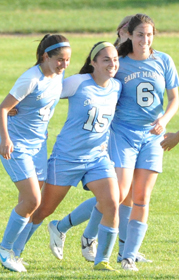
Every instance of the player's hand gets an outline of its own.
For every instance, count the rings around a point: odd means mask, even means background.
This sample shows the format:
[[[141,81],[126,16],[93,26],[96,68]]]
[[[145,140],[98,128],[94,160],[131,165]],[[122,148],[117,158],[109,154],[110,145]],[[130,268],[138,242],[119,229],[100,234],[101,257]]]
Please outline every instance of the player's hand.
[[[169,151],[176,146],[179,142],[179,137],[178,133],[167,133],[164,135],[164,139],[161,143],[161,145],[165,152],[166,151],[168,150]]]
[[[0,153],[4,158],[8,160],[9,158],[10,160],[11,156],[10,154],[13,152],[14,148],[12,141],[10,139],[3,141],[3,139],[0,145]]]
[[[158,118],[160,119],[155,120],[152,124],[151,122],[151,126],[154,126],[150,131],[151,134],[159,135],[164,131],[166,124],[165,125],[162,121],[162,119]]]
[[[8,113],[9,116],[15,116],[18,112],[18,111],[15,107],[11,109]]]

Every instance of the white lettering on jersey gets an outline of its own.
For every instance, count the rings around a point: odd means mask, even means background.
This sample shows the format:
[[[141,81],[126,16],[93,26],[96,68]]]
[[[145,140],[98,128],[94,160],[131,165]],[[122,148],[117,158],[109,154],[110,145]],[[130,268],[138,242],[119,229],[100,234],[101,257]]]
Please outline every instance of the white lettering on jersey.
[[[140,77],[140,72],[137,72],[133,73],[124,78],[124,82],[127,83],[129,81]]]

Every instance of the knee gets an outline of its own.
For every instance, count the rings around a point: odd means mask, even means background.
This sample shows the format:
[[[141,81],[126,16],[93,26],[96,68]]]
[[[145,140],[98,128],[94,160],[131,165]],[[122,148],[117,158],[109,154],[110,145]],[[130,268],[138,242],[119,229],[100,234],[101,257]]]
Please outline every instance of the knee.
[[[110,216],[111,214],[111,217],[118,217],[119,213],[119,204],[118,200],[110,200],[106,203],[105,208],[107,211]]]
[[[33,221],[34,223],[38,223],[38,222],[43,220],[47,217],[53,213],[54,212],[50,210],[48,206],[40,205],[39,207],[35,212],[33,216]]]
[[[132,196],[131,192],[128,192],[128,190],[120,190],[120,198],[119,202],[122,203],[125,201],[126,203],[130,203],[128,204],[130,205],[132,201]]]
[[[145,195],[147,196],[139,195],[135,197],[133,201],[135,203],[133,204],[144,205],[148,205],[150,201],[150,196]]]
[[[26,203],[29,210],[29,212],[34,212],[40,205],[41,201],[41,197],[40,196],[38,197],[33,197],[28,199],[27,203]]]

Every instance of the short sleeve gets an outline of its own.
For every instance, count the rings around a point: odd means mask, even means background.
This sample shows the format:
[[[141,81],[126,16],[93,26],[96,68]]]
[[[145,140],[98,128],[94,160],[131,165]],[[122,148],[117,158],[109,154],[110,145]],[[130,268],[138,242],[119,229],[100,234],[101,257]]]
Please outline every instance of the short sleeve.
[[[26,78],[22,78],[20,77],[16,82],[13,87],[10,91],[10,94],[13,96],[19,101],[23,100],[25,97],[33,91],[36,85],[36,81],[34,78],[33,80]]]

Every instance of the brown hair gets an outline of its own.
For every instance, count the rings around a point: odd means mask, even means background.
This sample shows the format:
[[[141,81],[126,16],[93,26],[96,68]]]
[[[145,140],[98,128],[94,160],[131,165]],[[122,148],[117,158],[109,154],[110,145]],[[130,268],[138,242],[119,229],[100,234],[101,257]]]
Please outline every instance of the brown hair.
[[[156,31],[154,22],[153,21],[150,17],[144,14],[135,14],[131,19],[128,25],[128,31],[130,35],[132,35],[134,30],[135,30],[137,26],[143,23],[145,23],[150,24],[153,28],[153,33],[154,35]],[[124,57],[128,55],[128,54],[133,52],[132,40],[128,39],[126,41],[122,43],[118,49],[118,55]],[[151,48],[150,47],[150,52],[153,53],[153,49]]]
[[[52,45],[63,42],[69,42],[67,38],[62,35],[54,35],[46,34],[42,39],[39,44],[37,48],[36,55],[37,61],[35,65],[36,65],[43,62],[43,55],[45,51],[46,48]],[[57,55],[59,53],[59,49],[62,47],[58,48],[57,48],[48,52],[48,56],[51,57],[54,55]]]
[[[96,43],[92,48],[88,56],[85,61],[84,65],[83,66],[79,72],[80,74],[93,73],[94,69],[94,68],[91,64],[91,54],[94,48],[98,45],[104,42],[105,41],[101,41],[101,42]],[[97,58],[100,53],[100,50],[95,56],[93,60],[94,61],[96,61]]]
[[[114,41],[114,46],[117,46],[115,47],[119,46],[121,40],[119,31],[122,29],[126,32],[128,31],[128,25],[130,21],[133,16],[134,15],[130,15],[123,18],[123,19],[119,24],[117,28],[117,36],[118,36],[115,42]]]

